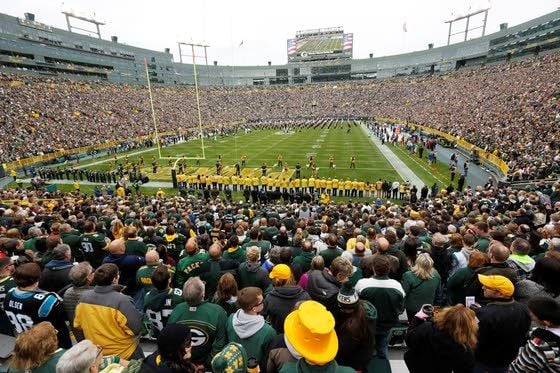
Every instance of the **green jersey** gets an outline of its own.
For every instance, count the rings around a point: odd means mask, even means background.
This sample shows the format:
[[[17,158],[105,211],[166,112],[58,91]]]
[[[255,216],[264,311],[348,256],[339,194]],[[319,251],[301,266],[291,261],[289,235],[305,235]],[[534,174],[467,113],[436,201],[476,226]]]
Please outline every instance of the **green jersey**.
[[[11,289],[16,287],[16,286],[15,282],[12,276],[6,276],[0,278],[0,309],[3,309],[4,297],[5,299],[6,295]]]
[[[150,321],[152,327],[153,335],[157,337],[162,329],[167,325],[170,315],[176,306],[184,302],[184,298],[182,296],[182,290],[169,288],[168,289],[160,290],[154,288],[145,294],[144,303],[144,310],[147,317]]]
[[[147,265],[140,267],[137,271],[136,275],[136,279],[137,283],[143,287],[147,294],[152,288],[152,282],[151,277],[153,273],[157,268],[160,264],[159,263],[154,265]],[[175,268],[171,267],[167,267],[172,279],[175,273]]]
[[[209,260],[209,255],[205,252],[199,252],[195,254],[187,256],[180,260],[177,265],[177,270],[175,278],[175,283],[178,288],[182,288],[187,279],[191,277],[198,276],[201,272],[200,268],[203,263]]]
[[[184,235],[180,234],[176,234],[170,235],[165,234],[163,236],[167,250],[168,255],[170,255],[178,263],[184,249],[187,239]]]
[[[94,269],[98,267],[102,264],[104,257],[108,254],[105,249],[111,240],[101,233],[85,233],[80,237],[80,242],[85,261],[87,261],[91,264]]]
[[[83,261],[83,254],[81,250],[81,244],[80,233],[76,234],[73,232],[61,232],[60,237],[62,239],[63,243],[69,245],[71,249],[72,255],[75,261]]]
[[[215,304],[205,302],[196,307],[191,307],[185,302],[176,306],[169,318],[168,323],[184,323],[190,327],[192,335],[192,362],[196,364],[204,364],[208,367],[213,356],[224,348],[227,342],[226,327],[227,315],[223,308]]]
[[[125,254],[128,255],[132,255],[144,257],[147,251],[147,245],[143,242],[137,238],[135,239],[127,239],[125,242]]]

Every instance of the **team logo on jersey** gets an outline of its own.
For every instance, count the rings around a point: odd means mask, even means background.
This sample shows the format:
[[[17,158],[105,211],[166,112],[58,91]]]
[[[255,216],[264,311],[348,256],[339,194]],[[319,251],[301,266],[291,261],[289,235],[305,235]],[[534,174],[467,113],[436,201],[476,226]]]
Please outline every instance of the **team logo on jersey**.
[[[207,343],[209,339],[208,334],[204,331],[195,327],[191,327],[191,343],[193,347],[201,346]]]

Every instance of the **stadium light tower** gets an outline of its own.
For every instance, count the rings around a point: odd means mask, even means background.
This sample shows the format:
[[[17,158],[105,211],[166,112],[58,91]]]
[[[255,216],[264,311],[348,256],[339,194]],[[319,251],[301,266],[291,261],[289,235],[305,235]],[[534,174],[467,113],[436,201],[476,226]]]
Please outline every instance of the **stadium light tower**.
[[[455,35],[464,34],[464,41],[467,41],[468,36],[468,32],[471,31],[482,28],[482,36],[484,36],[486,28],[488,13],[490,7],[478,10],[477,10],[444,22],[449,24],[448,38],[447,45],[450,45],[451,36]],[[483,25],[469,28],[470,24],[470,18],[478,15],[484,13]],[[459,21],[464,20],[462,19],[466,19],[466,26],[464,31],[460,31],[452,34],[452,27],[453,23]]]
[[[100,25],[105,25],[105,23],[97,20],[92,17],[89,17],[77,14],[71,10],[63,10],[62,12],[65,16],[67,24],[68,30],[71,33],[73,29],[83,31],[90,33],[96,34],[99,39],[101,40]],[[74,26],[72,26],[70,20],[72,18],[77,19],[96,25],[96,31],[90,30],[85,29]]]

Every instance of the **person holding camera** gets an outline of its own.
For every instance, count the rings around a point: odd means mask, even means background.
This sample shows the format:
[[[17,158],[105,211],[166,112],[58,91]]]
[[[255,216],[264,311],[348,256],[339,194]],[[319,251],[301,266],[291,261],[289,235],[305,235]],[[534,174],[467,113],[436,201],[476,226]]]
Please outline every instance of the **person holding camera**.
[[[426,372],[441,373],[445,372],[466,373],[472,372],[475,365],[475,357],[474,353],[477,343],[477,335],[478,327],[475,312],[461,304],[445,308],[434,314],[434,306],[425,303],[413,317],[405,338],[408,349],[404,355],[405,362],[411,373],[422,373]]]

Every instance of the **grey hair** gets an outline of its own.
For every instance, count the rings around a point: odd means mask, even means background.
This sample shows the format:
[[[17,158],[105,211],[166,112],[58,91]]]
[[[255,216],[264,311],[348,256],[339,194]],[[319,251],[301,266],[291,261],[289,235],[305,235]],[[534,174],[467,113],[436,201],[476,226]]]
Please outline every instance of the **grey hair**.
[[[28,235],[31,237],[38,237],[42,235],[42,230],[40,228],[36,227],[30,227],[28,231]]]
[[[89,262],[85,261],[86,262],[81,262],[70,269],[69,277],[72,282],[73,286],[80,287],[85,285],[87,276],[93,273],[93,269]]]
[[[75,345],[64,353],[60,358],[56,366],[56,373],[88,373],[91,367],[96,361],[98,351],[96,346],[92,341],[85,339]]]
[[[59,244],[53,249],[53,253],[52,255],[53,259],[55,259],[62,260],[66,255],[66,254],[71,252],[71,249],[69,245],[65,244]]]
[[[183,289],[183,296],[186,302],[190,306],[196,306],[200,305],[204,301],[205,289],[205,285],[199,277],[191,277],[185,282]]]

